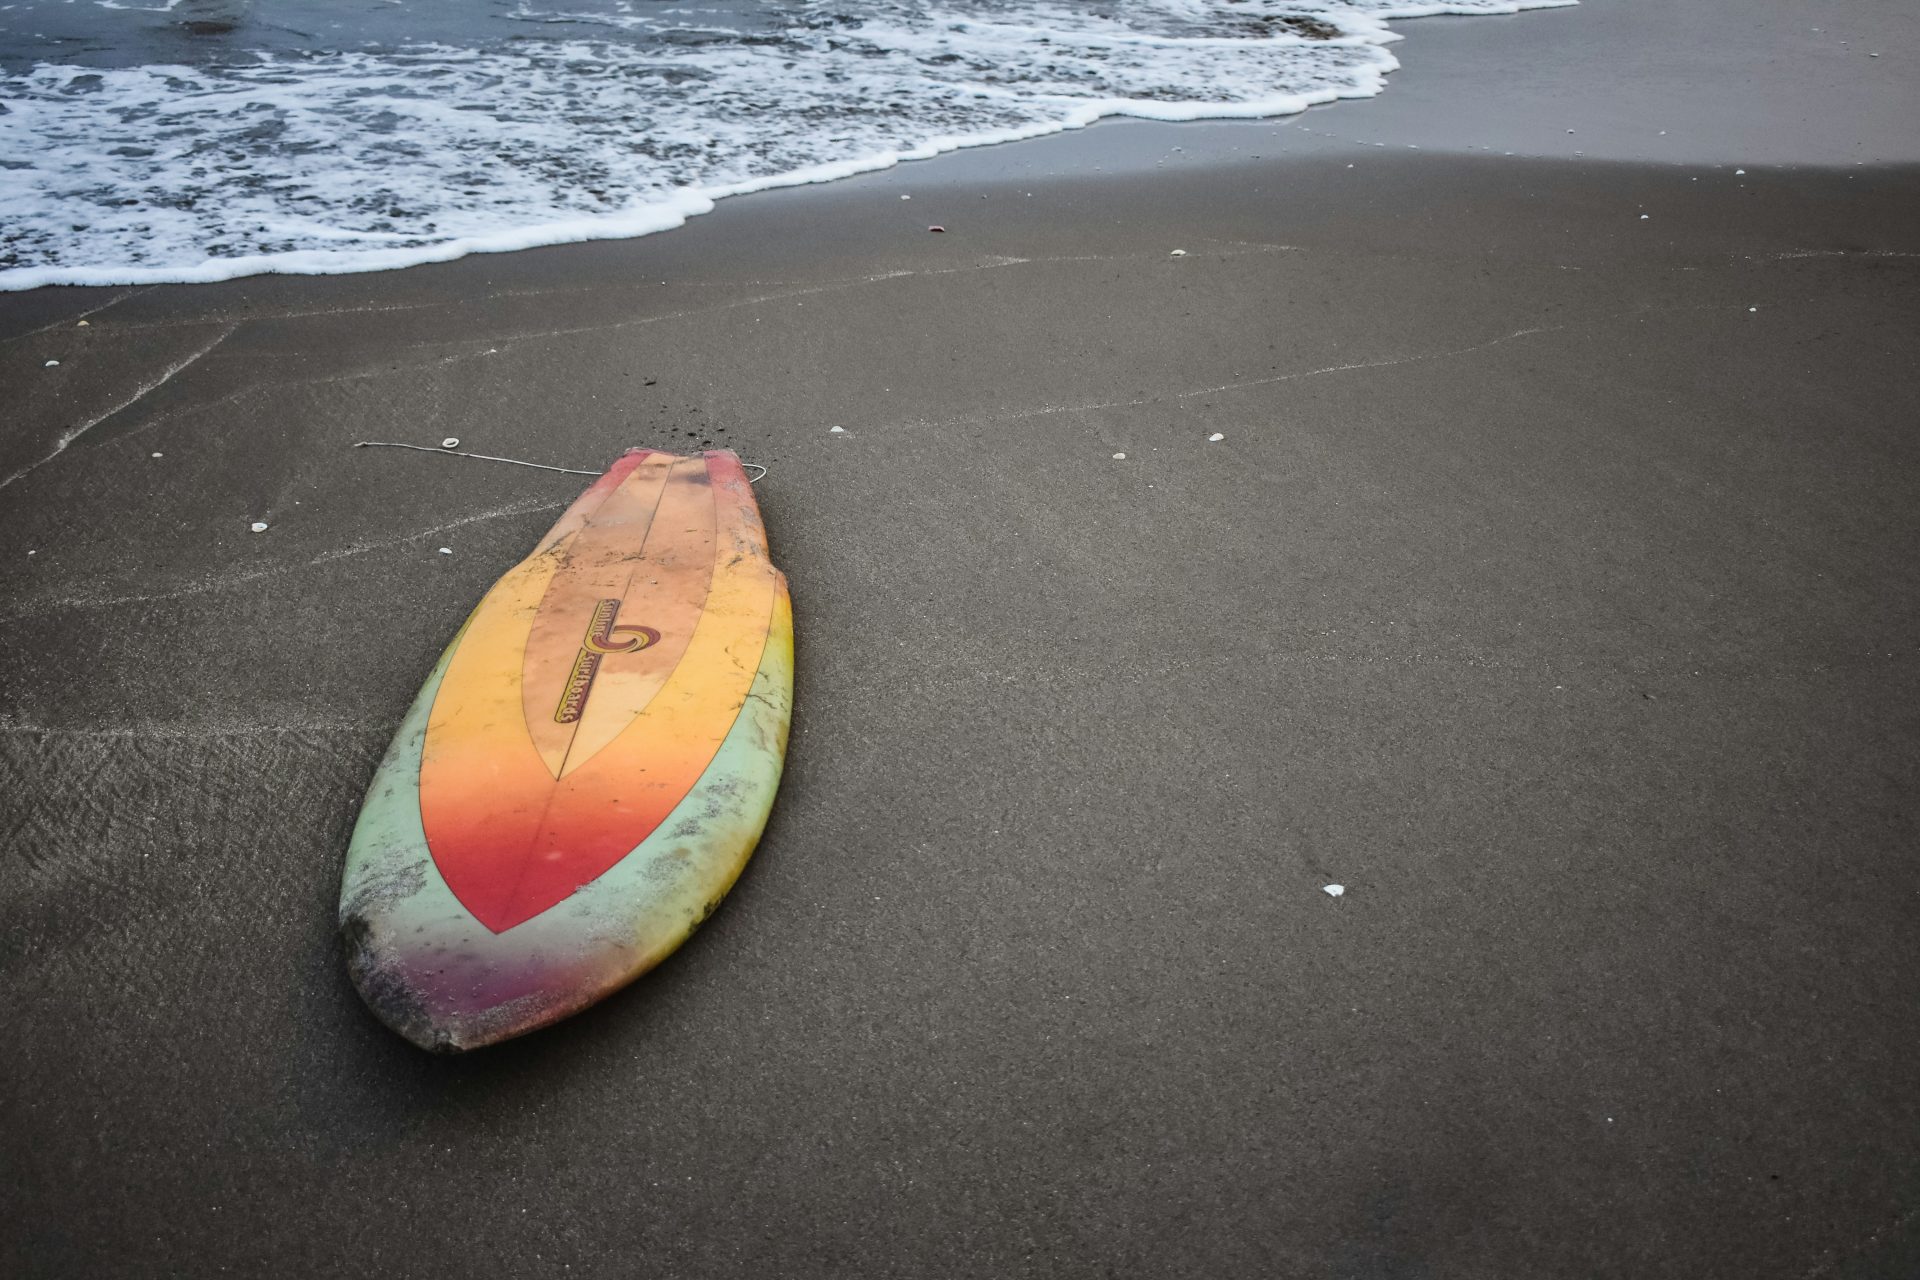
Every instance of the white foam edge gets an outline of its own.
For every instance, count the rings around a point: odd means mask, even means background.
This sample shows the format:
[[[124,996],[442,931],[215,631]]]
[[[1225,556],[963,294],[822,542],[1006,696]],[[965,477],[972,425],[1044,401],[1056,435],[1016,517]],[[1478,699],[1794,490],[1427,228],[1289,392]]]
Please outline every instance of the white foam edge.
[[[1080,128],[1104,118],[1127,116],[1171,122],[1286,116],[1344,97],[1369,97],[1380,91],[1376,85],[1372,90],[1284,96],[1247,104],[1176,104],[1137,100],[1107,100],[1086,104],[1062,120],[979,134],[938,136],[915,148],[836,161],[732,184],[688,190],[624,213],[546,222],[417,247],[340,252],[311,250],[206,259],[192,266],[124,268],[108,267],[17,268],[0,272],[0,292],[14,292],[52,286],[140,286],[167,283],[212,283],[261,274],[312,275],[353,274],[445,262],[475,254],[498,253],[592,241],[636,238],[682,227],[690,218],[711,212],[719,199],[787,187],[828,183],[957,150],[1020,141]]]
[[[546,222],[412,248],[339,253],[317,250],[206,259],[192,266],[139,268],[59,267],[0,269],[0,292],[17,292],[52,286],[139,286],[172,283],[213,283],[256,275],[346,275],[448,262],[468,256],[603,240],[632,239],[682,227],[690,218],[711,212],[719,199],[780,188],[827,183],[958,150],[1021,141],[1081,128],[1106,118],[1127,117],[1174,123],[1285,117],[1340,100],[1377,97],[1400,62],[1389,54],[1361,85],[1306,94],[1288,94],[1246,103],[1169,103],[1135,99],[1097,100],[1080,105],[1061,120],[978,134],[937,136],[915,148],[832,162],[732,184],[685,190],[639,208],[616,214]],[[1461,10],[1443,3],[1407,6],[1365,15],[1382,23],[1378,30],[1363,33],[1355,42],[1385,45],[1404,38],[1384,27],[1386,21],[1442,15],[1484,16],[1577,5],[1580,0],[1516,0],[1498,10]]]

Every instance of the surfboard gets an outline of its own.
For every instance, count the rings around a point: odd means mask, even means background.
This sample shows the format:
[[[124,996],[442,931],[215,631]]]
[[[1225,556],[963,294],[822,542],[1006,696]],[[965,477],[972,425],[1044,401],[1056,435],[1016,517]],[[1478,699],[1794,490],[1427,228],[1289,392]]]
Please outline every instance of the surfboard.
[[[458,1053],[551,1024],[624,986],[671,954],[708,917],[742,872],[767,822],[783,766],[792,698],[792,617],[785,577],[772,565],[754,494],[739,460],[728,450],[689,456],[635,449],[624,455],[571,506],[529,556],[492,586],[436,664],[375,773],[347,852],[339,918],[350,976],[368,1006],[392,1030],[427,1050]]]

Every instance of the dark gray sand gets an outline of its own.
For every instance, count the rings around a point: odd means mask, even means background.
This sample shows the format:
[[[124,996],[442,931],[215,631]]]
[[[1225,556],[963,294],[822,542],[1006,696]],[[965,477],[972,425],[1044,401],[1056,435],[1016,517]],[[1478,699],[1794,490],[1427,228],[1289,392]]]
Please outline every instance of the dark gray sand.
[[[1920,761],[1920,169],[1661,166],[1362,149],[1272,123],[1191,131],[1125,124],[1011,150],[997,179],[978,155],[736,202],[674,234],[363,276],[0,298],[3,475],[0,562],[0,891],[3,895],[0,1270],[9,1275],[692,1276],[1896,1277],[1920,1274],[1916,768]],[[799,612],[799,698],[787,781],[759,857],[712,923],[642,984],[556,1029],[463,1059],[427,1058],[374,1023],[347,984],[331,925],[344,842],[375,760],[441,645],[586,479],[351,444],[452,436],[476,451],[596,468],[627,446],[729,446],[770,468],[760,497]],[[1100,150],[1135,156],[1126,173],[1092,171]],[[1338,132],[1366,103],[1301,122]]]

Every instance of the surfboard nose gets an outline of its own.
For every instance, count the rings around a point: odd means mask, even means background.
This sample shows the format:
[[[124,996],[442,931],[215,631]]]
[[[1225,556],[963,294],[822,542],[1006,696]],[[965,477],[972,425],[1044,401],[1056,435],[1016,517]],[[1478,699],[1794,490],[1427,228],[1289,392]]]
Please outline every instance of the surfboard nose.
[[[383,958],[373,940],[374,928],[365,918],[356,916],[342,921],[342,934],[349,977],[366,1007],[385,1026],[419,1048],[435,1053],[452,1054],[477,1046],[466,1028],[437,1020],[421,996],[417,986],[387,958]]]
[[[433,1053],[454,1054],[484,1047],[558,1020],[598,998],[612,985],[584,970],[601,966],[501,965],[453,949],[427,950],[391,944],[378,922],[357,915],[341,923],[348,973],[364,1003],[383,1024],[416,1046]]]

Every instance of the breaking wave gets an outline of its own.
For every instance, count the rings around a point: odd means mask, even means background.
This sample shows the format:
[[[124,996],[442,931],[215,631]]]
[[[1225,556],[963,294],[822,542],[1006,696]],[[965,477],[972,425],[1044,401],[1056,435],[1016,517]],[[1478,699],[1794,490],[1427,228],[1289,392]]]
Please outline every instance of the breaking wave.
[[[709,8],[641,0],[581,0],[551,9],[524,2],[452,13],[434,0],[94,0],[96,33],[76,54],[36,28],[71,6],[41,2],[0,11],[0,188],[0,288],[215,280],[262,272],[327,273],[374,270],[530,246],[640,235],[676,226],[730,194],[841,177],[952,149],[1044,135],[1117,114],[1165,120],[1273,116],[1379,91],[1394,62],[1387,19],[1442,13],[1503,14],[1572,0],[1458,0],[1436,5],[1380,0],[1125,0],[1073,5],[1013,0],[819,0]],[[366,40],[349,49],[334,28],[357,30]]]

